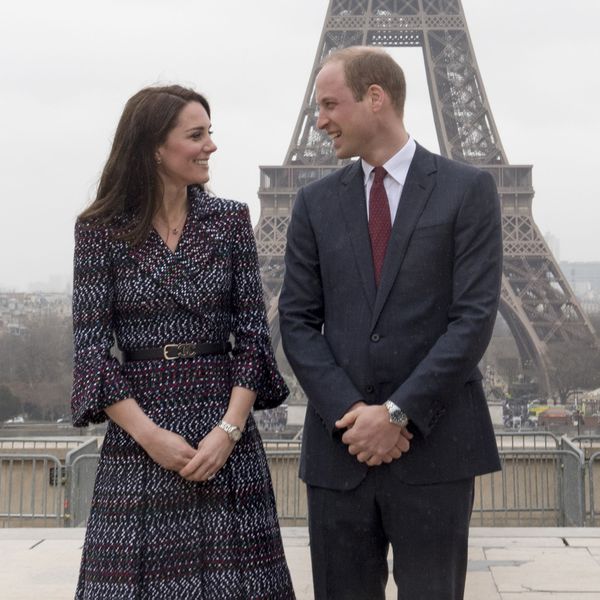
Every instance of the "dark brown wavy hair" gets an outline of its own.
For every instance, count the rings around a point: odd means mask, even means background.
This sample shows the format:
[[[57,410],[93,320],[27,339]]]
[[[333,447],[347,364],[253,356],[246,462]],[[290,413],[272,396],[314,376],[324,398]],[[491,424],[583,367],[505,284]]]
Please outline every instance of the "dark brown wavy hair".
[[[165,141],[170,131],[176,126],[178,117],[183,108],[190,102],[199,102],[210,116],[210,105],[203,96],[193,90],[177,85],[144,88],[131,97],[126,104],[115,134],[111,150],[101,176],[96,197],[89,207],[82,212],[78,219],[91,220],[103,224],[118,222],[127,223],[116,232],[118,237],[137,245],[146,239],[152,227],[152,220],[158,210],[163,194],[162,182],[158,174],[155,156],[156,151]]]

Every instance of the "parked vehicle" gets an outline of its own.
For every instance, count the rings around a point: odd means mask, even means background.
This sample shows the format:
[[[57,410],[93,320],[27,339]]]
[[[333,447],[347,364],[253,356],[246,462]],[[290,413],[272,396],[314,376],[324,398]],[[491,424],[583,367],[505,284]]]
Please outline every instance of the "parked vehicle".
[[[5,424],[21,424],[25,422],[25,420],[23,416],[19,415],[4,421]]]

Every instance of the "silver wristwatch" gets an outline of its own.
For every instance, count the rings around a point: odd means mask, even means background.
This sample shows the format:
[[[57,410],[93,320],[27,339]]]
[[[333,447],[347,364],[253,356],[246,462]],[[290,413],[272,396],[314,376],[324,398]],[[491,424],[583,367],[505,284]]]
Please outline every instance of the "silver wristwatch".
[[[389,421],[394,424],[403,428],[404,428],[408,425],[409,419],[408,417],[401,408],[391,401],[387,400],[384,404],[385,408],[388,410],[389,416]]]
[[[218,427],[225,431],[232,442],[236,443],[241,439],[242,433],[240,428],[225,421],[221,420],[218,424]]]

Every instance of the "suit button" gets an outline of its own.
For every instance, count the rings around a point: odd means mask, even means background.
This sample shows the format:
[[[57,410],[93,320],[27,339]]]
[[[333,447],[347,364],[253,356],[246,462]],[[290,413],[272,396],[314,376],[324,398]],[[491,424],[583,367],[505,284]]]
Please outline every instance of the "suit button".
[[[370,339],[371,339],[372,342],[378,342],[380,339],[380,335],[377,333],[373,333],[375,334],[372,334]]]
[[[365,387],[367,393],[370,394],[374,393],[375,389],[373,385],[367,385],[366,388]]]

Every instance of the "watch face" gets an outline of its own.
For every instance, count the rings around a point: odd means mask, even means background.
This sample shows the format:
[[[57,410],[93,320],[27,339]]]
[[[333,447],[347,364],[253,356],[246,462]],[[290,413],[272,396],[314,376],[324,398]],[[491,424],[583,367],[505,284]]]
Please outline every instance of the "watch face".
[[[404,423],[404,415],[402,411],[400,410],[396,410],[391,413],[391,417],[392,421],[396,424],[403,425]]]
[[[228,423],[224,421],[222,421],[217,425],[226,432],[230,440],[237,442],[242,437],[242,433],[238,427]]]
[[[402,427],[406,427],[408,423],[408,418],[404,412],[398,407],[390,402],[385,404],[389,412],[391,422]]]

